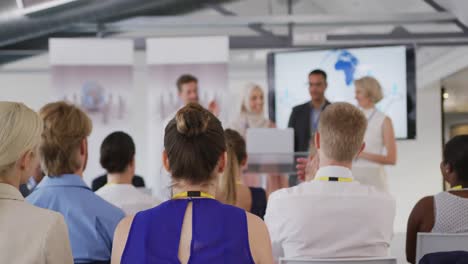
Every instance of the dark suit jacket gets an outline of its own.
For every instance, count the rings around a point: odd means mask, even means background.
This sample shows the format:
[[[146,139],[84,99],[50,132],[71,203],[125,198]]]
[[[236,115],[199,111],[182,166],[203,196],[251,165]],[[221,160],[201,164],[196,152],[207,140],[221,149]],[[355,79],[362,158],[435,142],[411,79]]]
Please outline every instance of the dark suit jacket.
[[[312,126],[311,121],[311,102],[309,101],[305,103],[294,107],[291,114],[289,121],[288,126],[289,127],[294,129],[294,152],[304,152],[308,151],[312,134],[311,129]],[[324,108],[331,104],[327,99],[325,102]]]
[[[107,184],[107,175],[101,175],[92,181],[92,191],[94,192],[101,188],[102,187]],[[132,185],[136,187],[145,187],[145,183],[143,178],[141,176],[135,175],[133,179],[132,180]]]

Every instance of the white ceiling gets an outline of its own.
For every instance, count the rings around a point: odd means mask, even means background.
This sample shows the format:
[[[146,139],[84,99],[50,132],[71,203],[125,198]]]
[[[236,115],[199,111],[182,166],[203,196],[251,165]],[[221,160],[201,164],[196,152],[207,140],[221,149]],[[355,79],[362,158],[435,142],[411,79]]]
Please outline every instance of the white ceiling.
[[[437,13],[437,11],[423,0],[293,0],[292,15],[349,15],[364,16],[367,14],[391,14],[414,13]],[[238,16],[252,16],[287,15],[287,0],[240,0],[220,5],[221,8]],[[155,28],[150,31],[144,31],[145,36],[202,35],[208,35],[228,34],[232,36],[243,35],[256,35],[257,33],[245,27],[220,27],[214,25],[204,28],[195,27],[177,28]],[[389,33],[395,27],[391,25],[380,25],[376,26],[372,25],[366,26],[344,26],[334,27],[300,26],[294,28],[296,33],[308,32],[352,34],[353,33]],[[408,31],[416,33],[427,32],[460,32],[460,30],[455,24],[434,24],[414,25],[404,25]],[[181,20],[185,17],[189,18],[200,17],[221,17],[225,16],[213,8],[209,7],[181,16]],[[277,26],[275,27],[265,27],[270,30],[277,34],[286,34],[286,26]],[[126,36],[142,37],[142,32],[130,32],[123,34]],[[142,20],[137,18],[129,20],[134,22]]]

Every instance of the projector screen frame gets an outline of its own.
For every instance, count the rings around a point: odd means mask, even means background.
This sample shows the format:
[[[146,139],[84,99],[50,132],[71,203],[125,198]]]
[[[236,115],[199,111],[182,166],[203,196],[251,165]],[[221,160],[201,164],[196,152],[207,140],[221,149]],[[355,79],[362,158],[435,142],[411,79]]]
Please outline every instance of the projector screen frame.
[[[416,100],[417,96],[416,75],[416,46],[413,44],[402,44],[400,45],[370,45],[350,46],[336,47],[328,48],[324,47],[304,49],[299,49],[279,51],[272,51],[267,54],[267,74],[268,96],[268,112],[270,120],[276,123],[276,102],[275,79],[275,55],[279,54],[290,53],[305,52],[322,51],[340,49],[355,49],[376,48],[404,46],[406,49],[406,68],[407,98],[407,138],[397,138],[397,140],[413,140],[417,138],[416,119],[417,121]]]

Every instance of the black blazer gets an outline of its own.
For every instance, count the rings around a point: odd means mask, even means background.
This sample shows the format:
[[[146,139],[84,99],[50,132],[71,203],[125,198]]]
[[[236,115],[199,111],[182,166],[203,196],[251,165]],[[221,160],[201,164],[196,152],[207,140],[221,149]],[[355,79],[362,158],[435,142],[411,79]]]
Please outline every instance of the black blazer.
[[[92,191],[94,192],[101,188],[102,187],[107,184],[107,175],[102,175],[100,176],[99,176],[92,181]],[[145,187],[145,183],[143,178],[137,175],[135,175],[132,180],[132,185],[136,187]]]
[[[309,100],[308,102],[294,107],[291,114],[288,124],[288,128],[289,127],[294,129],[294,152],[304,152],[308,151],[310,143],[311,137],[311,115],[310,117],[311,111],[311,103]],[[327,99],[325,102],[324,108],[331,104]]]

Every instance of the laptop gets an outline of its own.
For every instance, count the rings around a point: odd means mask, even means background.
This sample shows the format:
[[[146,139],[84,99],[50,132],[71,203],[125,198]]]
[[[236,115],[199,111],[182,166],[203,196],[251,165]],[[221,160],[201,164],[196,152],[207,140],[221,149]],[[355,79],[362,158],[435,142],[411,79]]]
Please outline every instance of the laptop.
[[[247,152],[249,156],[249,164],[294,164],[294,132],[292,128],[283,129],[269,128],[253,128],[247,129],[246,136],[246,142]]]

